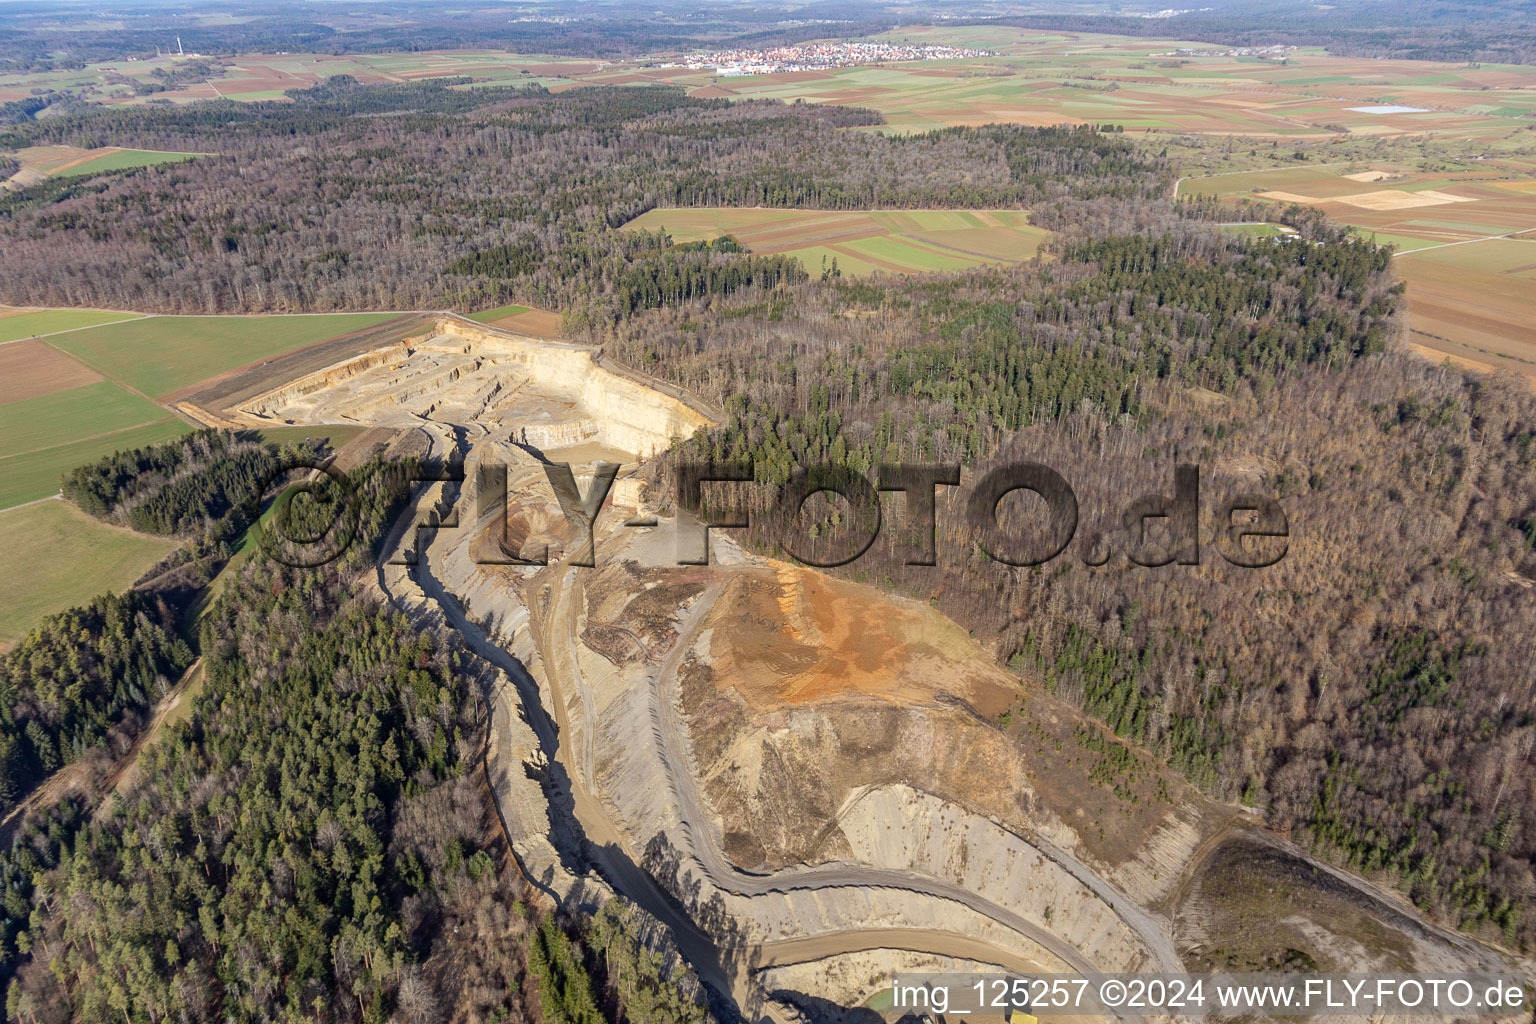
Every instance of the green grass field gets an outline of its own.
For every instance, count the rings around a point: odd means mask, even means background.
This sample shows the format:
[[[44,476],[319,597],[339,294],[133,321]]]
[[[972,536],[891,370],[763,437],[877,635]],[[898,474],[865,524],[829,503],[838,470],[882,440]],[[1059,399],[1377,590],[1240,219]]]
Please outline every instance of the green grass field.
[[[1536,237],[1527,239],[1507,238],[1491,239],[1459,244],[1445,245],[1417,255],[1415,259],[1429,260],[1459,269],[1497,274],[1512,278],[1530,280],[1536,277]]]
[[[49,615],[86,602],[98,594],[123,591],[177,545],[172,539],[142,535],[100,523],[64,501],[51,501],[0,511],[0,550],[28,553],[26,571],[0,574],[0,640],[11,644]]]
[[[791,224],[798,220],[824,220],[841,216],[813,211],[778,209],[688,208],[651,210],[625,225],[625,230],[665,230],[676,244],[712,239],[727,234],[740,236],[768,227]]]
[[[126,149],[104,155],[58,172],[54,177],[71,177],[188,160],[199,154]]]
[[[935,251],[924,247],[919,240],[908,237],[888,237],[862,238],[848,242],[845,247],[862,256],[917,272],[964,270],[986,261]]]
[[[0,457],[21,454],[100,434],[112,433],[168,418],[166,410],[107,381],[97,382],[0,405]]]
[[[796,250],[795,253],[810,274],[819,275],[823,264],[830,268],[834,259],[840,274],[853,277],[866,276],[880,269],[874,264],[862,259],[847,251],[835,251],[825,246],[812,246],[802,249]]]
[[[125,320],[138,318],[139,314],[109,311],[91,310],[51,309],[52,310],[0,312],[0,343],[63,331],[72,330]]]
[[[116,432],[69,440],[54,446],[0,457],[0,510],[48,496],[58,492],[61,476],[69,470],[118,451],[153,445],[190,432],[193,428],[178,418],[167,416],[158,420]],[[78,425],[77,430],[90,430],[91,424]]]
[[[384,322],[399,314],[392,313],[230,317],[158,316],[71,333],[58,339],[55,344],[99,372],[151,396],[161,396],[251,362]]]
[[[1280,230],[1280,226],[1272,223],[1257,223],[1245,224],[1227,224],[1221,226],[1221,230],[1229,234],[1253,237],[1271,237],[1285,233]]]
[[[1036,255],[1047,231],[1029,225],[1027,210],[824,211],[788,209],[689,208],[652,210],[624,226],[632,230],[665,230],[677,244],[731,235],[755,253],[782,253],[796,256],[811,274],[816,275],[835,258],[840,274],[862,277],[875,272],[912,273],[958,271],[984,265],[1023,261]]]
[[[518,305],[509,305],[481,311],[467,316],[468,319],[481,323],[491,323],[498,320],[530,311],[530,307]]]
[[[281,353],[392,319],[395,314],[353,314],[333,316],[219,317],[148,317],[100,326],[88,326],[114,314],[95,311],[51,310],[0,318],[0,329],[19,321],[38,329],[69,330],[70,325],[82,328],[49,341],[110,378],[0,405],[0,510],[56,494],[62,473],[116,451],[162,442],[193,429],[165,407],[136,394],[162,395],[264,357]],[[331,430],[341,444],[353,434]],[[317,431],[294,428],[296,438]]]
[[[1373,241],[1378,245],[1392,245],[1400,252],[1407,252],[1432,246],[1438,243],[1427,239],[1393,233],[1377,231],[1358,227],[1353,227],[1352,232],[1360,237]]]

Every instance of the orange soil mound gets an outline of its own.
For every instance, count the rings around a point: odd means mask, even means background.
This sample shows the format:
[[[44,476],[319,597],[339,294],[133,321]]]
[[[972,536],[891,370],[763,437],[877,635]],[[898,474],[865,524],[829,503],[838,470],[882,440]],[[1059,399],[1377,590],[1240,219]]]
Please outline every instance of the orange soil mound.
[[[985,714],[998,714],[1016,695],[1018,683],[987,660],[958,626],[924,606],[891,600],[873,589],[788,565],[737,572],[711,614],[710,648],[717,685],[734,687],[757,710],[836,698],[872,697],[903,704],[931,704],[944,695],[961,698]]]

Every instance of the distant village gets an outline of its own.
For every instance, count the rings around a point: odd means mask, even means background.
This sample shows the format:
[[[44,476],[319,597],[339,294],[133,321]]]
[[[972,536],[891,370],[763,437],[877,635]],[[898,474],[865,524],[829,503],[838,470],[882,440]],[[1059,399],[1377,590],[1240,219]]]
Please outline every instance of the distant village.
[[[1266,59],[1283,60],[1298,48],[1292,45],[1272,45],[1263,47],[1206,48],[1184,48],[1172,51],[1151,54],[1152,57],[1257,57]]]
[[[662,66],[684,66],[694,70],[714,68],[722,76],[734,76],[831,69],[881,62],[935,60],[987,57],[994,55],[991,51],[938,45],[920,45],[889,43],[811,43],[760,49],[736,49],[688,55],[680,62]]]
[[[1165,9],[1155,12],[1146,12],[1133,15],[1144,19],[1167,19],[1190,13],[1206,12],[1213,9],[1209,7],[1194,9]]]

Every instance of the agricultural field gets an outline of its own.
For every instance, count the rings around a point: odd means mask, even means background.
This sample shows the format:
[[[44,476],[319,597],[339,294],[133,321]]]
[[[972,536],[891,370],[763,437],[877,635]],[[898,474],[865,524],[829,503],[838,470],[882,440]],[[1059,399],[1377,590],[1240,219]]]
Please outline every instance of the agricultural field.
[[[73,468],[119,451],[159,444],[194,429],[178,417],[167,417],[117,432],[93,435],[26,452],[0,455],[0,510],[52,495],[58,491],[61,475]],[[91,424],[77,424],[72,430],[82,434],[91,429]]]
[[[962,270],[983,265],[1024,261],[1036,255],[1046,231],[1029,225],[1026,210],[962,211],[947,210],[842,212],[797,210],[705,208],[652,210],[624,226],[633,230],[665,230],[678,244],[731,235],[756,254],[794,254],[814,276],[835,262],[840,273],[862,277],[874,272],[903,273]]]
[[[1303,140],[1431,135],[1494,139],[1524,128],[1536,108],[1536,72],[1527,66],[1338,58],[1313,47],[1288,51],[1283,58],[1227,55],[1224,48],[1185,41],[1043,31],[997,26],[918,26],[904,27],[873,39],[989,49],[993,56],[961,60],[908,62],[767,75],[721,76],[713,69],[688,69],[672,53],[615,62],[499,52],[438,52],[342,55],[290,54],[198,59],[219,69],[217,77],[147,96],[137,95],[130,83],[185,64],[174,58],[65,72],[0,75],[0,99],[24,97],[33,88],[67,89],[96,102],[282,99],[285,90],[304,88],[338,73],[370,84],[448,77],[472,77],[467,88],[538,83],[556,91],[588,84],[678,84],[701,96],[736,99],[765,98],[870,107],[885,114],[892,132],[1003,122],[1028,124],[1113,123],[1134,131]]]
[[[467,319],[498,328],[530,336],[544,338],[555,338],[561,336],[561,318],[558,313],[548,310],[519,305],[508,305],[467,315]]]
[[[1075,33],[1054,33],[1004,27],[903,27],[878,38],[920,44],[943,44],[994,50],[995,56],[966,60],[913,62],[772,75],[723,77],[710,70],[668,69],[668,80],[693,87],[701,95],[856,105],[882,111],[892,130],[907,131],[1002,122],[1029,124],[1113,123],[1134,131],[1303,139],[1344,135],[1381,136],[1428,133],[1491,138],[1523,128],[1536,106],[1536,73],[1529,67],[1341,58],[1310,49],[1290,51],[1284,60],[1252,56],[1225,56],[1208,44]],[[612,69],[582,79],[595,82],[618,74]],[[1182,49],[1211,55],[1177,54]]]
[[[1447,357],[1475,369],[1505,368],[1536,377],[1536,177],[1536,157],[1462,161],[1449,170],[1423,170],[1409,162],[1358,162],[1216,175],[1186,179],[1180,186],[1183,193],[1213,195],[1229,200],[1254,200],[1279,208],[1294,204],[1317,207],[1364,238],[1396,247],[1395,269],[1408,285],[1411,343],[1433,358]]]
[[[162,418],[168,414],[158,406],[108,381],[104,380],[40,396],[13,401],[0,407],[0,434],[6,453],[33,451],[52,445],[75,430],[79,424],[88,423],[94,434],[114,433]]]
[[[141,314],[100,310],[52,309],[38,310],[16,309],[0,306],[0,343],[136,318]]]
[[[195,428],[158,401],[175,389],[213,378],[266,356],[286,353],[397,318],[395,314],[269,317],[145,317],[124,321],[125,314],[107,311],[29,310],[0,312],[0,332],[19,322],[21,339],[0,344],[0,544],[32,553],[28,574],[11,573],[0,584],[0,646],[12,642],[45,615],[78,604],[101,592],[123,590],[177,543],[102,524],[54,497],[64,472],[115,452],[164,442]],[[262,432],[264,440],[285,442],[317,434],[314,427],[278,427]],[[321,431],[336,449],[365,432],[362,427],[331,427]]]
[[[11,178],[1,184],[12,189],[33,185],[52,178],[72,177],[187,160],[202,154],[191,153],[102,147],[87,149],[63,145],[50,145],[24,148],[12,154],[22,167]]]
[[[118,149],[109,147],[103,150],[91,150],[89,159],[52,173],[56,177],[75,176],[178,162],[190,159],[200,154],[129,149]]]
[[[1294,229],[1281,225],[1268,222],[1235,222],[1219,225],[1223,230],[1230,234],[1247,237],[1273,237],[1295,233]]]
[[[55,338],[55,346],[106,376],[152,397],[159,397],[243,365],[386,321],[398,315],[391,313],[275,316],[156,316],[75,332]]]
[[[9,572],[0,577],[0,647],[9,646],[48,615],[84,603],[98,594],[123,591],[177,545],[174,539],[146,535],[102,523],[60,499],[0,511],[0,546],[5,550],[44,553],[42,557],[29,558],[26,572]]]
[[[0,403],[0,509],[50,496],[58,490],[60,475],[73,467],[113,451],[165,440],[191,428],[166,410],[106,379],[49,390],[69,367],[53,360],[45,365],[51,383],[38,384],[39,393]],[[6,383],[6,395],[17,395],[22,390],[11,377]],[[12,346],[2,346],[0,356],[4,356]]]
[[[489,324],[525,313],[529,312],[531,307],[519,305],[507,305],[470,314],[465,318],[481,323]]]
[[[100,381],[101,375],[37,339],[27,339],[0,345],[0,406],[23,399],[36,397]]]
[[[21,339],[0,345],[0,510],[55,494],[61,473],[115,451],[161,442],[193,429],[193,425],[156,401],[175,391],[252,363],[393,319],[395,314],[246,317],[181,317],[147,316],[123,321],[125,314],[95,311],[41,310],[0,318],[0,334],[12,323],[22,323]],[[103,319],[119,321],[96,326]]]

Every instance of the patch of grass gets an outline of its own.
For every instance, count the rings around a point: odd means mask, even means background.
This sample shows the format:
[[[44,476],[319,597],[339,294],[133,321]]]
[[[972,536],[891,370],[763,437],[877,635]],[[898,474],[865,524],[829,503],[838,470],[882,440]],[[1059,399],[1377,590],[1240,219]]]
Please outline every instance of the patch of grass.
[[[1373,241],[1379,245],[1392,245],[1400,252],[1407,252],[1445,243],[1450,239],[1428,239],[1393,233],[1372,230],[1368,228],[1355,227],[1350,230],[1360,237]]]
[[[1027,210],[984,210],[836,211],[703,208],[651,210],[625,226],[632,229],[665,230],[679,243],[730,234],[754,252],[794,254],[812,275],[820,274],[823,258],[837,257],[839,270],[847,276],[863,276],[878,270],[895,273],[960,270],[1001,261],[1020,261],[1035,255],[1047,231],[1029,225]]]
[[[144,744],[146,746],[167,730],[189,719],[194,705],[206,683],[206,670],[204,665],[199,662],[190,672],[181,691],[177,696],[176,702],[169,708],[154,730],[145,737]]]
[[[144,535],[100,523],[61,499],[0,512],[0,549],[28,552],[26,571],[0,574],[0,640],[15,642],[48,615],[85,603],[98,594],[123,591],[177,545],[173,539]]]
[[[1472,271],[1482,271],[1526,278],[1536,273],[1536,240],[1530,241],[1518,239],[1488,239],[1456,245],[1447,245],[1416,257]]]
[[[139,318],[139,314],[96,310],[53,309],[36,311],[20,311],[0,313],[0,342],[14,341],[31,337],[104,324],[122,320]]]
[[[243,534],[235,550],[236,556],[242,561],[249,558],[250,554],[261,546],[263,537],[271,530],[273,522],[277,514],[277,500],[274,498],[264,503],[256,520]]]
[[[158,316],[76,332],[62,337],[57,345],[98,371],[152,396],[163,395],[248,363],[391,320],[397,313],[360,314],[273,316]]]
[[[491,323],[498,320],[530,311],[531,307],[519,305],[508,305],[467,315],[467,319],[482,323]]]
[[[971,254],[979,263],[991,259],[1009,261],[1025,260],[1037,254],[1041,243],[1049,232],[1039,228],[978,228],[972,229],[922,231],[915,236],[918,241],[958,250],[954,255]]]
[[[1277,235],[1281,233],[1276,225],[1268,223],[1257,223],[1255,224],[1228,224],[1220,226],[1222,231],[1231,234],[1253,237],[1267,237]]]
[[[200,154],[126,149],[106,154],[56,173],[54,177],[71,177],[189,160]]]
[[[875,265],[844,252],[837,252],[825,246],[813,246],[803,249],[795,250],[794,254],[802,263],[807,271],[814,276],[819,276],[822,269],[822,259],[825,257],[828,268],[836,258],[839,274],[846,276],[867,276],[878,269]]]
[[[0,458],[52,447],[99,434],[114,432],[166,418],[167,411],[107,380],[0,405]]]
[[[167,417],[154,422],[114,433],[105,434],[0,459],[0,510],[57,493],[62,474],[74,468],[118,451],[157,444],[189,432],[193,429],[179,418]]]
[[[950,255],[925,249],[904,239],[889,237],[875,237],[855,240],[847,243],[847,247],[866,256],[916,271],[942,271],[968,269],[984,261],[967,258],[958,254]]]
[[[809,217],[819,219],[829,215],[823,212],[785,209],[770,210],[717,208],[661,209],[651,210],[625,225],[625,229],[665,230],[676,244],[711,239],[727,233],[737,233],[747,229],[801,220]]]

